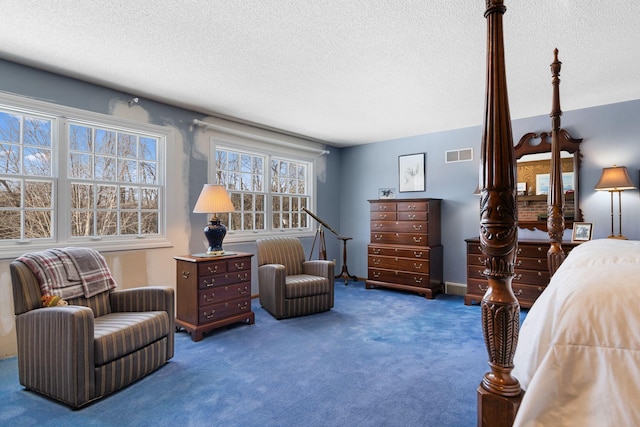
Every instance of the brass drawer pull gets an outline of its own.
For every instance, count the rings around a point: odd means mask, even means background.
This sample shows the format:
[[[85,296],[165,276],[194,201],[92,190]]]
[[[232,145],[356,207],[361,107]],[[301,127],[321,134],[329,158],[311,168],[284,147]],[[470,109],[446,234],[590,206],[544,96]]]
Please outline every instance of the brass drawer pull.
[[[520,267],[522,264],[522,260],[518,260],[515,265],[515,267]]]
[[[215,279],[214,280],[212,277],[211,282],[208,282],[206,278],[204,281],[204,285],[207,287],[211,287],[215,285]]]
[[[415,220],[416,219],[416,215],[414,214],[409,214],[408,213],[407,218],[411,220]]]
[[[423,279],[422,277],[414,277],[413,280],[414,278],[414,282],[419,284],[422,283]]]
[[[385,205],[381,205],[380,208],[381,211],[385,211],[387,208],[387,206]]]
[[[538,291],[543,292],[545,289],[545,287],[541,286],[540,285],[537,289]]]
[[[240,262],[242,263],[236,263],[234,264],[236,269],[239,270],[243,270],[244,268],[244,262]]]
[[[188,279],[190,275],[190,272],[188,271],[183,271],[182,274],[183,279]]]
[[[203,298],[205,302],[210,302],[215,300],[215,293],[211,293],[210,295],[204,295]]]
[[[518,248],[516,254],[519,255],[521,254],[522,249],[520,248]]]
[[[518,274],[514,276],[513,279],[514,280],[520,280],[522,278],[522,274]]]
[[[379,219],[383,220],[387,218],[387,214],[380,214],[379,217]]]
[[[247,309],[248,307],[247,303],[246,302],[243,304],[238,303],[238,309],[243,310]]]
[[[379,265],[381,261],[381,259],[374,258],[372,261],[373,264],[375,265]]]
[[[422,258],[423,252],[414,251],[414,257],[418,258]]]
[[[207,269],[209,273],[216,273],[218,270],[218,265],[216,265],[212,268],[211,266],[207,266]]]
[[[382,240],[382,235],[374,235],[374,239],[379,241]]]
[[[488,288],[488,286],[484,286],[484,287],[480,284],[478,284],[478,287],[481,291],[486,292]]]
[[[416,205],[409,205],[406,207],[410,210],[414,210],[416,209]]]
[[[211,310],[213,311],[209,314],[206,313],[208,312],[204,312],[205,317],[208,319],[210,319],[214,317],[215,311],[216,310]]]
[[[247,294],[248,290],[248,289],[245,285],[244,289],[240,288],[238,288],[238,290],[239,294],[243,295]]]
[[[373,277],[375,278],[379,278],[381,274],[380,272],[372,272]]]
[[[518,291],[513,294],[517,297],[521,295],[522,293],[522,289],[519,289]]]
[[[374,228],[378,229],[382,228],[382,224],[378,223],[376,223],[375,225],[374,223]]]
[[[415,263],[413,264],[415,269],[417,270],[422,269],[423,265],[422,263],[419,264]]]
[[[543,262],[543,260],[541,259],[539,259],[537,260],[538,264],[542,264]]]
[[[415,237],[414,235],[413,240],[414,242],[418,243],[422,241],[422,237]]]
[[[542,277],[542,272],[539,272],[537,273],[539,277]]]
[[[413,228],[414,230],[419,231],[422,229],[422,224],[417,225],[415,224],[414,223]]]
[[[378,248],[373,248],[373,252],[375,255],[379,255],[381,252],[382,251]]]

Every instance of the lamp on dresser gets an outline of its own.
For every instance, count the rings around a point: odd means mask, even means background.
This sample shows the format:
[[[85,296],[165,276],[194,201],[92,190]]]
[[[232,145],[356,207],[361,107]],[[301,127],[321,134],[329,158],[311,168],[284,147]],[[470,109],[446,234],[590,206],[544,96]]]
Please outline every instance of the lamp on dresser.
[[[222,247],[222,243],[226,233],[226,228],[217,215],[221,213],[235,212],[234,206],[224,186],[223,185],[205,184],[200,194],[193,211],[195,213],[205,213],[212,214],[208,225],[204,228],[204,233],[209,245],[206,253],[211,256],[222,255],[225,253]]]
[[[621,192],[625,190],[635,189],[636,188],[630,178],[626,166],[615,166],[603,169],[602,175],[594,189],[600,191],[609,191],[611,198],[611,233],[607,238],[626,239],[626,237],[622,235],[622,227],[621,223],[622,219],[621,206]],[[618,192],[619,231],[619,234],[614,234],[614,210],[613,193]]]

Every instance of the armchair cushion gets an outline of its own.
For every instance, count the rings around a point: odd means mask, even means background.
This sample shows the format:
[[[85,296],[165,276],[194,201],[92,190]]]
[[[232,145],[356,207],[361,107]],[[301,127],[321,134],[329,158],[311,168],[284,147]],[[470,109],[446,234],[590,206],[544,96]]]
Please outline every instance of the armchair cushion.
[[[313,276],[305,274],[300,275],[286,276],[285,297],[288,298],[298,298],[317,295],[326,294],[330,293],[329,282],[326,277]]]
[[[130,312],[120,313],[112,313],[94,319],[94,359],[97,366],[110,362],[146,346],[168,335],[170,323],[166,312],[152,311],[134,313]]]

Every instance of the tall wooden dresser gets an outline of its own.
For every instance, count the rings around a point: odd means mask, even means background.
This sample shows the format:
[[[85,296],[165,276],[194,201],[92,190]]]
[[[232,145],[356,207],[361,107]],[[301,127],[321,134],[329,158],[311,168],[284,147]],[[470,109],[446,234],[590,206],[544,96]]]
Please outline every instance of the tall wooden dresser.
[[[512,288],[522,308],[529,308],[543,292],[550,280],[547,261],[547,252],[550,246],[548,241],[542,240],[518,240],[518,246],[514,276],[512,280]],[[487,279],[482,273],[485,268],[482,263],[482,253],[479,238],[465,239],[467,246],[467,290],[464,299],[464,304],[480,303],[487,289]],[[562,242],[562,248],[567,254],[580,243],[568,242]]]
[[[438,293],[443,291],[443,249],[441,245],[440,199],[426,199],[386,199],[370,200],[370,243],[368,247],[368,280],[366,280],[366,288],[383,287],[415,292],[431,299]]]
[[[175,257],[177,261],[177,294],[176,325],[188,331],[193,341],[200,341],[206,332],[227,325],[238,322],[254,323],[255,315],[251,309],[251,253],[236,253],[235,254],[212,257],[201,257],[188,255]]]

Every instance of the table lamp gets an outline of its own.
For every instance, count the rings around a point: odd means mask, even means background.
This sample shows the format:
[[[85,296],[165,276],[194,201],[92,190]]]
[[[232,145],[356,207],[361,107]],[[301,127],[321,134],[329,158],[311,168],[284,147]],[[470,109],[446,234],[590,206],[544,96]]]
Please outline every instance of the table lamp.
[[[622,227],[621,223],[622,219],[621,206],[621,193],[623,190],[636,189],[628,174],[627,168],[623,166],[619,167],[615,166],[603,169],[602,175],[594,189],[600,191],[609,191],[611,196],[611,234],[607,238],[628,239],[622,235]],[[613,193],[618,192],[619,230],[619,234],[614,234],[614,210]]]
[[[195,213],[208,213],[212,214],[209,224],[204,229],[204,233],[209,245],[207,251],[207,255],[220,255],[224,254],[222,243],[226,233],[226,227],[222,224],[220,219],[216,214],[221,213],[235,212],[235,209],[225,188],[224,185],[204,184],[193,211]]]

